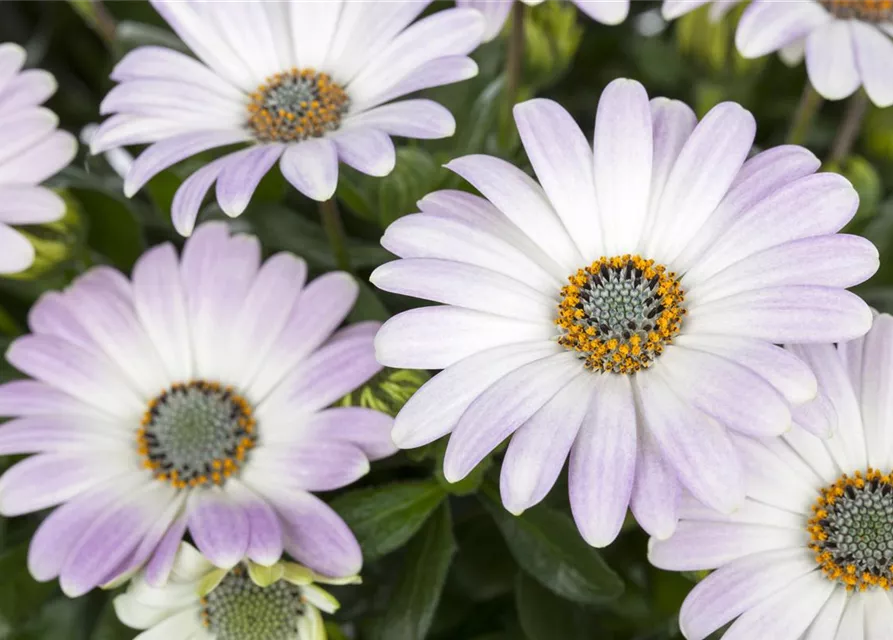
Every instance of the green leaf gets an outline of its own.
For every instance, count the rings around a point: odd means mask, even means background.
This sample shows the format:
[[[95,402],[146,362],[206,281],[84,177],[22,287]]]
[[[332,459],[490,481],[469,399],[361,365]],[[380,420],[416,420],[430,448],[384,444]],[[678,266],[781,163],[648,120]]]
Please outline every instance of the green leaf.
[[[418,389],[429,380],[430,376],[425,370],[395,369],[385,367],[362,386],[341,398],[336,404],[346,407],[356,406],[375,410],[395,416]]]
[[[623,592],[623,583],[619,576],[606,564],[599,553],[582,539],[571,519],[566,515],[542,505],[535,507],[516,517],[505,511],[499,501],[498,492],[487,484],[482,500],[485,507],[494,518],[516,560],[523,569],[541,583],[562,597],[584,604],[600,604],[617,597]]]
[[[381,180],[378,192],[378,222],[382,228],[386,227],[392,222],[401,217],[417,210],[416,204],[422,197],[435,190],[442,177],[441,168],[429,153],[420,148],[404,147],[397,150],[397,161],[394,170],[386,177]]]
[[[0,628],[15,629],[38,616],[41,609],[56,589],[53,583],[39,583],[33,579],[27,569],[27,560],[28,544],[23,543],[4,552],[0,557],[0,616]]]
[[[518,572],[515,581],[515,600],[521,627],[529,640],[553,640],[557,638],[564,640],[588,640],[597,636],[592,632],[598,620],[593,612],[587,610],[580,605],[561,598],[522,571]]]
[[[379,628],[381,640],[423,640],[427,635],[434,617],[456,547],[452,532],[452,520],[448,503],[444,503],[408,545],[403,572],[391,597]]]
[[[485,602],[511,592],[514,585],[517,565],[508,549],[504,540],[488,515],[482,512],[473,517],[465,519],[456,526],[455,533],[459,550],[452,567],[451,580],[466,597],[476,602]]]
[[[335,499],[331,505],[342,517],[357,537],[366,560],[372,560],[391,552],[404,545],[422,526],[446,495],[442,488],[434,481],[400,483],[351,491]]]
[[[87,244],[92,248],[107,258],[118,268],[128,273],[145,248],[145,244],[139,222],[129,207],[99,191],[72,189],[73,194],[81,205],[81,212],[86,220],[87,230]]]

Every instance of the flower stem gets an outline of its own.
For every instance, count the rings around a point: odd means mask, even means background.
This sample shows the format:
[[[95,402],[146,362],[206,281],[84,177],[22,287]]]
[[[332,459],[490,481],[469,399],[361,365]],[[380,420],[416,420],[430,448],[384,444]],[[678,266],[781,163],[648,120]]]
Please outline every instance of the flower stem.
[[[319,207],[321,220],[337,265],[339,269],[350,272],[351,268],[349,256],[346,245],[346,236],[336,201],[334,197],[330,199],[319,203]]]
[[[849,155],[861,129],[862,122],[868,106],[868,97],[864,91],[860,90],[848,101],[842,124],[838,129],[837,134],[832,144],[831,151],[827,159],[827,163],[838,163]]]
[[[810,130],[813,119],[823,102],[822,97],[817,93],[808,79],[803,91],[788,134],[787,141],[790,144],[804,144]]]
[[[506,100],[509,113],[517,100],[523,67],[525,36],[524,28],[525,10],[525,3],[518,1],[512,2],[511,29],[506,66]]]

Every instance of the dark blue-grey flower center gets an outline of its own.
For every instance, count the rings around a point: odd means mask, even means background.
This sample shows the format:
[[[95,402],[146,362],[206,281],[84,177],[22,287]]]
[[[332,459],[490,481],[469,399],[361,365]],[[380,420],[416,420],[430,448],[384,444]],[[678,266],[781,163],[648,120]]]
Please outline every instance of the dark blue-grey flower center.
[[[150,403],[138,432],[138,450],[147,468],[151,469],[157,479],[169,482],[178,489],[210,484],[222,485],[226,479],[237,472],[256,442],[256,424],[250,404],[232,389],[215,382],[195,381],[185,384],[174,384]]]
[[[893,17],[893,0],[819,0],[820,4],[831,14],[840,19],[855,19],[874,23],[891,21]]]
[[[267,587],[260,587],[251,580],[244,569],[237,567],[225,577],[221,583],[202,600],[202,624],[219,640],[296,640],[299,629],[298,625],[304,611],[299,588],[285,581],[281,580]]]
[[[858,472],[851,477],[844,475],[838,482],[824,490],[814,506],[808,529],[812,538],[811,549],[816,552],[816,559],[828,578],[842,582],[850,589],[865,590],[870,587],[893,588],[893,478],[870,468],[865,474]]]

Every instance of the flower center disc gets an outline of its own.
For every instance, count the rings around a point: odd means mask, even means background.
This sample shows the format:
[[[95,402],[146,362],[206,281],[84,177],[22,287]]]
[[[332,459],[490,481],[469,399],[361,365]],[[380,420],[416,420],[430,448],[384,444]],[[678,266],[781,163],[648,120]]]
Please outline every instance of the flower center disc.
[[[624,255],[619,257],[601,258],[568,278],[569,284],[563,287],[556,323],[560,329],[559,344],[578,352],[588,368],[596,371],[629,374],[650,366],[666,345],[679,333],[682,317],[685,313],[682,304],[684,296],[676,276],[663,266],[637,256]]]
[[[282,580],[264,588],[253,583],[243,569],[238,567],[225,577],[221,583],[202,600],[202,624],[219,640],[295,640],[299,631],[299,622],[303,613],[300,591],[296,586]]]
[[[815,559],[829,579],[841,582],[847,589],[864,591],[870,587],[878,587],[888,590],[893,586],[893,475],[884,475],[870,468],[864,475],[860,471],[851,477],[844,475],[834,484],[823,489],[813,508],[813,517],[809,520],[807,528],[812,540],[810,547],[816,554]]]
[[[819,0],[820,4],[834,16],[841,19],[857,19],[869,22],[884,22],[893,19],[893,0]]]
[[[348,111],[350,101],[344,89],[324,73],[318,73],[311,69],[293,69],[268,77],[250,97],[247,124],[258,140],[265,142],[294,142],[322,136],[328,131],[339,129],[343,115]]]
[[[248,452],[256,443],[256,424],[250,404],[232,389],[215,382],[194,381],[186,384],[176,384],[151,401],[138,432],[138,451],[146,468],[151,469],[157,479],[169,482],[176,488],[193,487],[210,483],[222,485],[227,478],[238,471]]]

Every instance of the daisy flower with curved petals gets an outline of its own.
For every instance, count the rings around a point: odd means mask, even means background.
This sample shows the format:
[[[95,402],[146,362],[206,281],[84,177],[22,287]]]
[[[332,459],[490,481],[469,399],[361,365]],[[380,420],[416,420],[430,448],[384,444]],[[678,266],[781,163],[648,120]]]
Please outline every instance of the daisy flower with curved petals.
[[[710,5],[708,14],[711,21],[716,22],[720,21],[733,7],[744,0],[664,0],[661,8],[662,16],[667,20],[674,20],[706,4]]]
[[[792,2],[779,2],[772,0],[754,0],[743,13],[736,32],[736,47],[743,57],[754,58],[787,48],[786,62],[802,59],[804,52],[809,80],[818,93],[830,100],[843,99],[855,92],[862,84],[872,102],[881,108],[893,104],[893,3],[886,0],[815,0]]]
[[[729,516],[713,512],[688,495],[682,500],[678,529],[668,540],[652,540],[648,551],[651,562],[665,570],[716,570],[694,587],[681,609],[680,626],[687,640],[702,640],[734,619],[723,640],[767,638],[774,640],[888,640],[893,629],[893,374],[893,316],[876,315],[871,331],[863,338],[842,343],[793,347],[793,352],[809,363],[818,379],[821,392],[817,400],[794,411],[794,428],[780,438],[757,440],[735,435],[747,469],[747,499],[741,509]]]
[[[359,546],[345,523],[312,492],[342,488],[367,473],[370,461],[394,452],[389,436],[393,419],[384,413],[362,408],[327,408],[381,370],[372,350],[377,323],[360,323],[333,333],[353,306],[359,288],[350,275],[334,271],[305,285],[306,264],[288,253],[279,253],[261,264],[259,243],[253,236],[232,235],[222,222],[201,225],[186,244],[180,260],[170,243],[152,248],[137,261],[131,281],[115,270],[100,267],[83,274],[66,291],[46,293],[33,307],[28,320],[32,333],[12,342],[6,360],[32,378],[0,385],[0,415],[13,419],[0,426],[0,454],[35,454],[14,465],[0,477],[0,515],[13,516],[58,506],[37,529],[29,550],[29,570],[38,581],[59,577],[63,591],[73,597],[146,565],[146,578],[155,585],[166,579],[176,550],[187,529],[202,554],[217,567],[231,568],[244,558],[265,566],[277,562],[284,551],[321,574],[336,577],[357,574],[362,562]]]
[[[95,133],[91,148],[93,154],[127,145],[150,144],[136,159],[125,180],[125,195],[132,196],[156,174],[182,160],[211,149],[240,144],[245,148],[223,156],[193,173],[178,190],[171,209],[174,225],[183,236],[191,233],[202,200],[215,181],[217,202],[226,214],[237,217],[244,211],[261,178],[277,163],[286,179],[306,196],[322,202],[332,197],[337,185],[339,160],[368,175],[385,176],[395,167],[395,149],[390,137],[437,138],[452,136],[456,123],[447,109],[429,99],[394,100],[418,90],[453,83],[475,76],[478,67],[467,55],[479,45],[485,28],[481,13],[468,9],[446,9],[414,22],[431,1],[357,2],[330,0],[323,2],[204,2],[152,0],[152,4],[199,60],[164,47],[143,47],[130,52],[113,70],[112,79],[120,83],[104,98],[100,113],[110,116]]]
[[[10,225],[39,224],[59,220],[65,214],[65,204],[61,197],[40,184],[68,165],[75,156],[77,145],[75,138],[67,132],[58,130],[58,116],[40,105],[56,92],[57,84],[52,75],[46,71],[35,69],[22,70],[26,55],[24,49],[15,43],[2,43],[0,47],[0,274],[16,273],[26,269],[34,262],[35,252],[33,245]]]
[[[678,492],[683,487],[717,510],[730,512],[744,500],[743,472],[731,432],[772,437],[790,428],[790,406],[813,399],[817,382],[805,364],[773,343],[842,340],[864,335],[872,321],[868,306],[844,288],[866,280],[878,267],[877,249],[863,238],[835,234],[856,212],[859,198],[847,180],[836,174],[814,174],[820,163],[808,150],[794,146],[777,147],[747,159],[756,130],[753,116],[734,102],[717,105],[699,123],[687,105],[660,97],[650,101],[640,83],[621,79],[608,84],[598,104],[593,149],[569,114],[555,102],[537,98],[514,107],[520,136],[540,183],[501,159],[481,155],[464,157],[447,164],[485,196],[445,191],[432,194],[420,201],[421,213],[398,219],[385,233],[381,244],[401,259],[378,267],[371,280],[384,290],[445,303],[403,312],[385,323],[375,340],[377,358],[387,367],[443,369],[411,398],[396,419],[392,438],[400,448],[416,447],[452,432],[444,462],[445,478],[457,482],[511,435],[500,478],[503,503],[517,514],[546,497],[569,455],[570,500],[577,524],[589,544],[602,547],[616,538],[629,505],[646,531],[665,538],[675,527]]]
[[[217,569],[190,545],[183,543],[178,551],[172,568],[170,581],[165,586],[153,587],[142,574],[134,578],[125,593],[115,598],[114,606],[119,619],[131,628],[146,629],[135,640],[325,640],[327,636],[321,612],[332,613],[339,607],[338,601],[314,582],[342,584],[359,581],[355,577],[331,581],[298,564],[281,562],[265,568],[248,560],[231,569]]]
[[[457,6],[477,9],[483,14],[486,21],[486,30],[484,34],[484,41],[491,41],[499,35],[511,11],[512,3],[517,0],[456,0]],[[630,6],[630,0],[569,0],[574,4],[584,13],[598,22],[608,25],[614,25],[622,23],[628,15]],[[545,0],[520,0],[531,7],[540,4]]]

